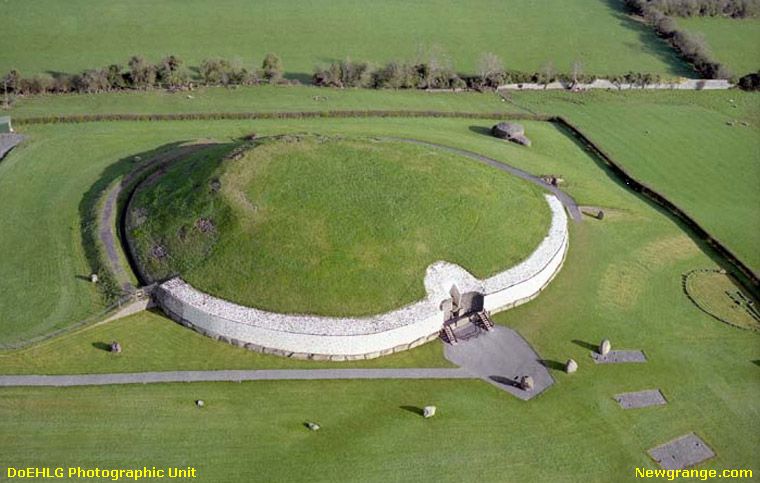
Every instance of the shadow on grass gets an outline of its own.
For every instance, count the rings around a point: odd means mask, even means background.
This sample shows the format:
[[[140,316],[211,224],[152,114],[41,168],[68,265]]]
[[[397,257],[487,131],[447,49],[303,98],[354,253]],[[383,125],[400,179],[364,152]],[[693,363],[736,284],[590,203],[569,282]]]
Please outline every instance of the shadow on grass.
[[[596,351],[598,347],[597,346],[597,345],[576,339],[575,339],[571,342],[581,347],[592,351]]]
[[[491,130],[492,129],[484,126],[473,125],[469,125],[469,130],[474,133],[487,136],[492,138]]]
[[[96,349],[108,352],[112,351],[111,350],[111,345],[107,343],[101,342],[94,342],[93,341],[92,346]]]
[[[424,414],[424,412],[422,408],[416,406],[412,406],[405,405],[398,407],[401,409],[412,413],[421,416],[425,415]]]
[[[754,364],[759,367],[760,367],[760,360],[755,360],[751,362],[753,362],[753,364]]]
[[[182,140],[162,145],[152,150],[131,154],[116,161],[104,169],[99,178],[84,194],[79,204],[80,228],[84,252],[92,272],[99,275],[98,287],[107,303],[122,295],[125,288],[120,283],[111,267],[115,263],[120,263],[116,254],[121,247],[108,247],[101,244],[99,229],[100,207],[104,192],[115,182],[121,178],[120,194],[115,203],[117,231],[117,243],[121,241],[123,234],[121,228],[121,212],[134,186],[151,173],[173,160],[188,140]],[[138,276],[138,280],[143,284],[128,250],[123,250],[133,272]],[[89,281],[89,277],[78,276],[75,276]]]
[[[658,37],[653,28],[642,21],[637,21],[627,13],[623,4],[620,0],[603,0],[607,5],[611,12],[611,16],[618,20],[621,26],[636,33],[638,37],[638,43],[628,42],[623,44],[633,52],[643,52],[657,58],[668,66],[668,70],[667,74],[679,76],[692,77],[696,75],[695,71],[686,63],[666,41]]]
[[[538,362],[547,369],[551,369],[564,372],[565,368],[565,364],[558,361],[545,359],[539,359]]]

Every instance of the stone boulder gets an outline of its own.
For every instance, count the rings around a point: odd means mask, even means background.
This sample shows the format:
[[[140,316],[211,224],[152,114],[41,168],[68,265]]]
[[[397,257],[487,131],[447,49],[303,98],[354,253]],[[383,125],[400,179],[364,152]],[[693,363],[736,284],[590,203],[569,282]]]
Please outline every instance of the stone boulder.
[[[92,273],[90,276],[90,279],[91,283],[98,283],[99,279],[98,275],[96,273]]]
[[[203,407],[204,407],[205,403],[204,400],[200,400],[200,399],[195,401],[196,406],[200,408]]]
[[[524,126],[514,123],[502,122],[493,126],[491,130],[492,135],[498,138],[508,140],[525,146],[529,146],[533,143],[525,136]]]
[[[610,352],[611,348],[611,342],[607,339],[603,339],[600,344],[598,351],[600,355],[606,355]]]
[[[110,344],[110,352],[115,353],[121,353],[122,351],[121,345],[117,342],[115,341]]]
[[[503,122],[499,123],[492,127],[492,132],[493,136],[503,139],[508,139],[512,138],[516,136],[524,136],[525,133],[524,128],[522,125],[514,123]]]
[[[525,390],[526,391],[531,391],[534,387],[534,382],[532,377],[528,375],[521,377],[520,385],[521,389]]]
[[[568,359],[565,366],[565,372],[569,374],[577,372],[578,366],[577,362],[573,359]]]
[[[320,429],[320,425],[316,423],[312,422],[308,422],[307,425],[308,429],[312,431],[317,431]]]
[[[436,412],[436,406],[425,406],[423,409],[423,417],[427,419],[428,418],[430,418],[434,416]]]

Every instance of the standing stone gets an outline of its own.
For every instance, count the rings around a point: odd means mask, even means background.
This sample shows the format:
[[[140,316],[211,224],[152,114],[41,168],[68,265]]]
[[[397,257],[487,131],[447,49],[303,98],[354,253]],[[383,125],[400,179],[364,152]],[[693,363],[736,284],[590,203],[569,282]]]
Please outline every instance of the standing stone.
[[[534,387],[534,382],[532,377],[528,375],[526,375],[521,378],[520,386],[523,390],[528,391],[532,390]]]
[[[90,279],[92,283],[97,283],[99,279],[98,275],[95,273],[94,273],[90,275]]]
[[[598,352],[602,355],[606,355],[610,352],[611,348],[611,344],[609,340],[607,339],[603,339],[605,340],[602,340],[599,346]]]
[[[200,399],[195,401],[196,406],[200,408],[200,407],[204,407],[205,403],[204,400],[200,400]]]
[[[566,373],[570,374],[576,372],[578,368],[578,366],[577,362],[573,359],[569,359],[566,363],[565,368]]]
[[[115,353],[121,353],[122,349],[119,343],[115,341],[111,343],[110,348],[110,352]]]
[[[312,431],[318,431],[320,428],[319,424],[311,422],[308,422],[307,425],[308,429]]]
[[[427,419],[428,418],[430,418],[434,416],[436,412],[436,406],[425,406],[423,409],[423,417]]]

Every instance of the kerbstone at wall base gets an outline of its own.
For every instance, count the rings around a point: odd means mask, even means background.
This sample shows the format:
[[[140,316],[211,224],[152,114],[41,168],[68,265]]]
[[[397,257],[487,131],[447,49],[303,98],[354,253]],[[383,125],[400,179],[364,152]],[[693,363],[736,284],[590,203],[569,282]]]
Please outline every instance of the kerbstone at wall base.
[[[548,235],[531,255],[518,265],[485,280],[478,280],[461,267],[445,262],[437,262],[428,268],[425,281],[428,298],[395,311],[369,318],[347,319],[269,313],[261,310],[239,306],[200,292],[178,279],[173,279],[161,285],[154,293],[157,304],[174,320],[212,338],[259,352],[297,359],[333,361],[371,359],[413,348],[437,338],[442,327],[443,315],[439,307],[440,302],[447,297],[451,284],[463,291],[478,291],[484,295],[484,308],[496,313],[532,300],[545,288],[562,267],[569,245],[566,214],[562,205],[554,196],[545,195],[553,215]]]

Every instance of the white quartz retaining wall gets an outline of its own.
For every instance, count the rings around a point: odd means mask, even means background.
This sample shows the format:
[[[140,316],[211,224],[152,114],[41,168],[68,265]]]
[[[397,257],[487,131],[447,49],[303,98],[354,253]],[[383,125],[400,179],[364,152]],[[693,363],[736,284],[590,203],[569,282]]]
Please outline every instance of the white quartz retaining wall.
[[[552,220],[548,234],[531,255],[518,265],[485,280],[479,280],[458,265],[440,261],[429,266],[424,279],[427,295],[424,299],[397,310],[369,317],[344,318],[275,313],[238,305],[201,292],[179,278],[172,279],[160,285],[154,293],[158,305],[173,319],[206,335],[254,350],[291,357],[327,360],[347,360],[372,358],[411,348],[436,338],[442,327],[443,315],[439,304],[448,297],[452,285],[456,285],[461,293],[475,291],[483,293],[485,309],[494,312],[510,308],[533,299],[552,279],[561,268],[568,248],[567,216],[560,201],[554,195],[545,195],[552,213]]]
[[[499,86],[497,90],[559,90],[577,88],[582,90],[593,89],[636,90],[646,89],[651,90],[667,90],[671,89],[680,90],[724,90],[735,86],[727,80],[713,79],[683,79],[679,81],[648,84],[643,86],[637,84],[621,83],[617,83],[604,79],[598,79],[592,82],[584,84],[582,83],[575,84],[562,82],[553,82],[545,85],[537,83],[519,83],[507,84]]]

